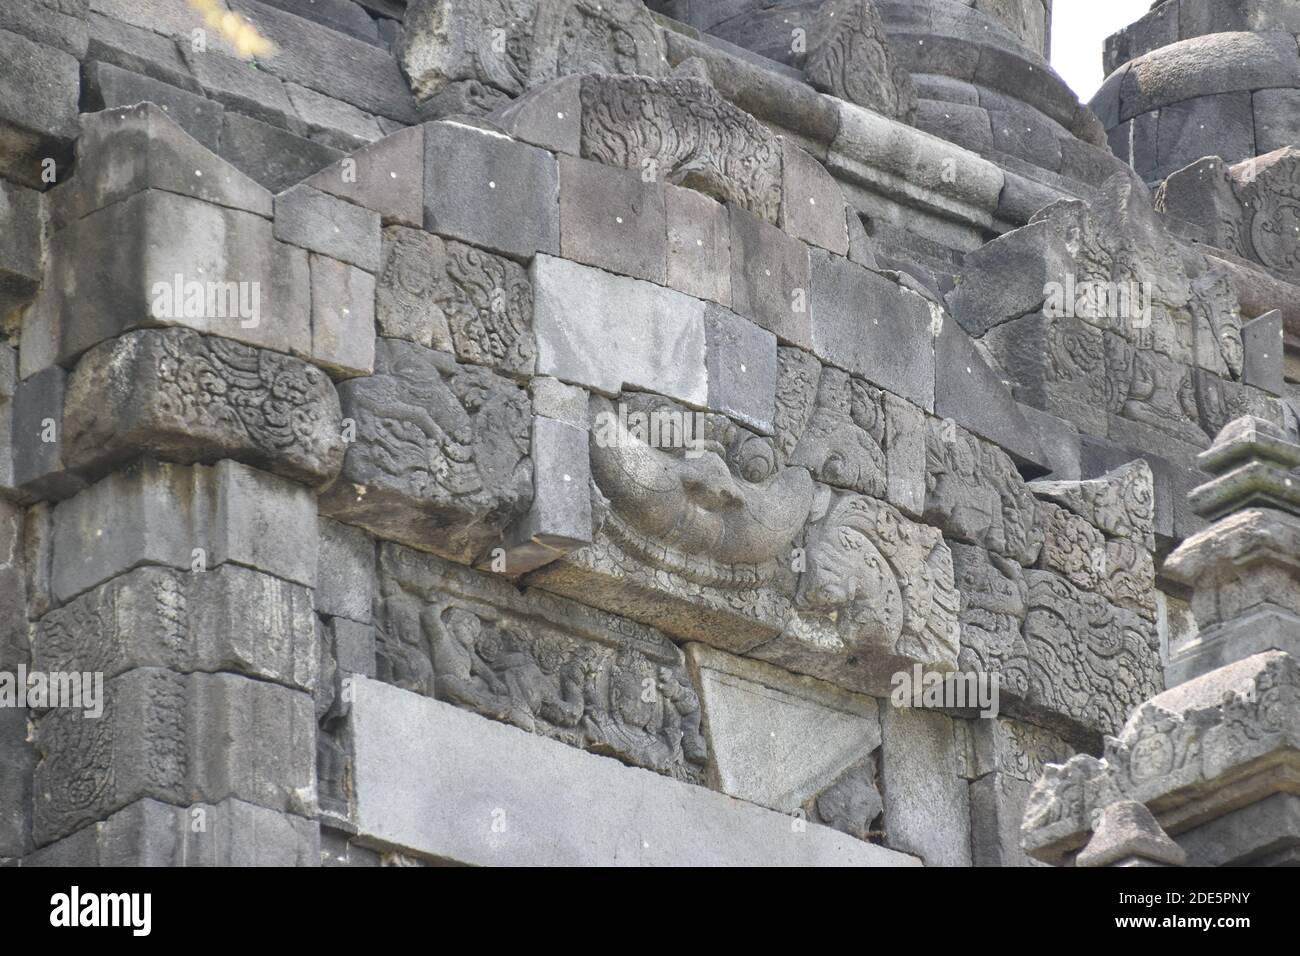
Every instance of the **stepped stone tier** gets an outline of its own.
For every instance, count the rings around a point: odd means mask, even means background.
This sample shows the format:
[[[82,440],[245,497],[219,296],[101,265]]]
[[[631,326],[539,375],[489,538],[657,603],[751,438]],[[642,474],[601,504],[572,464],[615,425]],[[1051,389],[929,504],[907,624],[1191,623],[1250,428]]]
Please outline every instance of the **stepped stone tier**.
[[[1116,866],[1294,862],[1300,632],[1300,392],[1300,137],[1277,126],[1284,54],[1299,49],[1280,5],[1166,2],[1107,47],[1114,76],[1090,110],[1047,65],[1050,1],[216,0],[268,42],[254,62],[185,3],[138,0],[6,0],[0,17],[0,528],[0,865],[555,865]],[[1136,130],[1213,100],[1226,120],[1179,125],[1171,166],[1135,158]],[[1211,69],[1186,70],[1186,43],[1212,47]],[[1254,131],[1244,152],[1220,135],[1245,122]]]

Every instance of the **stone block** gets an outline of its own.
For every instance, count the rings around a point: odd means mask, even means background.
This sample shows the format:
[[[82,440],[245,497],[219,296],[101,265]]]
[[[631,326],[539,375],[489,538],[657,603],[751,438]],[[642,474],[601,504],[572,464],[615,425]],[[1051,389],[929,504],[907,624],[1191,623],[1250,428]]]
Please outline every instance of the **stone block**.
[[[4,761],[5,773],[0,776],[0,857],[22,857],[31,850],[32,774],[36,761],[35,751],[28,741],[28,712],[26,708],[7,706],[0,709],[0,757]]]
[[[728,209],[706,195],[692,190],[666,184],[665,189],[667,229],[667,286],[691,296],[729,306],[732,302],[730,233]]]
[[[348,152],[361,148],[382,138],[384,134],[374,117],[346,103],[293,83],[285,83],[285,89],[307,136],[313,140]]]
[[[371,273],[331,258],[313,253],[310,257],[312,292],[312,360],[339,378],[369,374],[373,371],[375,343],[375,276]]]
[[[968,787],[959,775],[952,719],[942,714],[889,706],[882,711],[883,737],[881,768],[885,805],[884,824],[886,847],[920,856],[927,866],[971,866],[971,824]]]
[[[701,408],[708,406],[704,302],[640,280],[621,277],[560,259],[539,255],[532,264],[531,277],[536,302],[534,320],[538,351],[537,372],[609,395],[617,395],[624,387],[651,390]]]
[[[376,307],[379,334],[455,354],[460,361],[490,366],[511,375],[531,375],[535,369],[536,349],[533,332],[533,291],[527,273],[516,262],[466,245],[402,227],[391,227],[384,232],[384,264],[379,283]]]
[[[189,866],[212,867],[297,867],[321,865],[319,824],[301,816],[277,811],[233,798],[214,804],[197,803],[179,807],[147,798],[128,805],[95,825],[87,826],[34,852],[24,860],[24,865],[34,867],[170,867]]]
[[[236,673],[311,693],[317,687],[318,653],[311,594],[307,588],[238,565],[224,564],[210,570],[179,570],[157,567],[139,567],[81,595],[44,615],[35,627],[32,668],[52,672],[94,672],[110,679],[138,667],[159,667],[181,672]]]
[[[418,228],[423,225],[424,205],[424,128],[417,126],[400,130],[358,150],[351,155],[307,179],[304,185],[377,212],[386,226],[396,224]]]
[[[1001,773],[992,773],[971,783],[969,797],[971,817],[971,845],[972,865],[979,867],[1025,867],[1045,865],[1029,857],[1020,846],[1020,825],[1033,784]]]
[[[581,76],[567,76],[528,91],[524,95],[491,113],[486,119],[513,139],[553,152],[577,156],[581,151],[581,122],[582,106],[580,96]]]
[[[974,337],[982,337],[989,329],[1006,321],[1039,311],[1053,286],[1064,289],[1067,278],[1075,273],[1074,259],[1059,227],[1054,223],[1042,220],[1005,234],[967,255],[956,288],[947,298],[947,304],[957,322]]]
[[[27,579],[27,618],[33,621],[42,615],[53,605],[52,588],[52,506],[47,503],[38,503],[27,508],[22,531],[22,560]],[[21,656],[24,660],[29,651],[28,640],[20,646]],[[27,630],[22,629],[22,636],[27,637]]]
[[[375,630],[372,625],[361,623],[337,616],[330,621],[329,631],[331,636],[333,652],[337,669],[341,674],[357,674],[368,677],[376,677],[376,647]]]
[[[809,251],[805,245],[774,226],[739,208],[730,207],[730,245],[732,308],[774,334],[783,343],[807,348],[811,346],[810,281]]]
[[[46,218],[45,206],[40,192],[0,179],[0,322],[13,325],[20,312],[35,297],[43,276],[43,252],[45,244]]]
[[[1256,155],[1263,155],[1285,147],[1300,143],[1300,89],[1259,89],[1254,92],[1252,99]]]
[[[790,817],[564,746],[377,682],[359,679],[349,721],[354,747],[356,794],[355,820],[359,839],[379,846],[398,847],[428,859],[476,864],[503,862],[528,865],[760,865],[912,865],[912,857],[867,844],[821,826],[792,827]],[[590,812],[573,814],[576,804]]]
[[[532,417],[526,393],[511,382],[481,367],[458,364],[451,356],[396,339],[381,339],[377,345],[375,375],[342,382],[338,388],[344,416],[355,421],[355,440],[349,445],[340,479],[320,497],[321,513],[388,539],[402,541],[467,563],[476,560],[495,544],[512,521],[526,511],[532,494],[532,467],[528,457]]]
[[[1255,140],[1251,109],[1251,95],[1248,91],[1208,96],[1164,107],[1159,112],[1157,143],[1158,170],[1164,174],[1181,169],[1206,156],[1219,156],[1230,164],[1255,155]]]
[[[381,222],[378,214],[303,185],[299,185],[277,196],[275,200],[275,237],[280,240],[346,262],[373,273],[379,270],[381,263]]]
[[[59,0],[11,0],[0,13],[0,29],[24,36],[36,43],[55,48],[80,60],[86,55],[89,36],[85,3],[64,4]]]
[[[534,467],[534,496],[529,510],[507,531],[503,549],[494,549],[491,557],[480,566],[484,569],[513,576],[529,572],[591,542],[593,537],[590,486],[589,433],[585,423],[579,427],[536,415],[532,424],[531,455]]]
[[[0,99],[0,166],[6,170],[7,178],[34,188],[44,188],[45,159],[53,159],[60,170],[65,170],[71,155],[72,142],[78,134],[78,108],[80,84],[80,70],[76,59],[64,52],[38,43],[6,29],[0,29],[0,61],[7,63],[4,95]]]
[[[17,664],[29,661],[30,641],[28,621],[28,604],[30,596],[29,579],[35,579],[35,568],[29,568],[30,560],[25,548],[26,524],[24,510],[6,502],[0,502],[0,671],[11,671]]]
[[[39,759],[34,775],[33,837],[41,846],[94,822],[144,797],[184,806],[194,801],[217,802],[233,797],[266,808],[307,816],[315,814],[315,722],[310,695],[273,684],[230,674],[179,674],[155,668],[138,668],[105,682],[103,716],[90,720],[76,710],[52,709],[39,719],[34,733]]]
[[[152,24],[141,25],[93,12],[88,16],[89,36],[86,60],[107,62],[129,71],[142,74],[197,94],[203,91],[192,75],[180,52],[185,45],[177,44],[174,39],[152,29]],[[168,9],[162,8],[165,16]]]
[[[710,747],[710,769],[716,787],[726,794],[784,813],[795,813],[841,778],[845,770],[867,760],[880,743],[880,719],[876,699],[849,693],[814,678],[794,675],[767,664],[730,655],[699,643],[687,646],[688,663],[698,685]]]
[[[1226,32],[1181,41],[1150,53],[1133,63],[1124,79],[1121,94],[1121,119],[1188,101],[1208,100],[1219,94],[1274,88],[1294,88],[1300,85],[1300,56],[1292,35],[1276,32]],[[1237,117],[1250,125],[1251,109],[1248,96],[1244,102],[1244,112]],[[1211,149],[1203,155],[1214,155],[1219,151]]]
[[[370,623],[375,589],[375,542],[366,532],[322,517],[319,521],[319,551],[316,588],[314,592],[316,612],[327,616],[339,617],[362,623]]]
[[[85,485],[71,470],[67,463],[67,438],[64,416],[67,375],[60,367],[50,367],[18,384],[13,396],[11,425],[13,485],[19,496],[27,500],[67,498]]]
[[[543,150],[510,140],[498,133],[449,122],[425,125],[424,227],[430,232],[471,243],[523,261],[539,252],[555,255],[560,253],[559,178],[555,158]]]
[[[925,299],[848,260],[817,250],[812,253],[811,350],[823,361],[852,372],[926,410],[933,410],[935,389],[934,322],[932,307]]]
[[[561,422],[576,428],[585,429],[589,427],[588,404],[588,393],[583,389],[566,385],[556,379],[545,376],[536,376],[529,381],[529,388],[534,414]]]
[[[1077,480],[1081,478],[1080,461],[1080,440],[1078,428],[1071,423],[1026,404],[1020,404],[1019,408],[1022,416],[1044,453],[1050,471],[1042,477],[1057,480]]]
[[[1050,470],[1050,464],[1033,431],[1026,421],[1008,386],[993,370],[963,328],[949,319],[935,340],[935,414],[955,422],[969,431],[1001,447],[1021,466],[1044,474]]]
[[[415,121],[415,103],[395,58],[386,49],[253,0],[227,0],[233,11],[248,18],[276,48],[277,54],[258,64],[285,81],[296,83],[365,111],[408,123]]]
[[[1276,310],[1244,323],[1241,332],[1244,349],[1244,359],[1241,382],[1277,396],[1285,395],[1283,328],[1282,313]]]
[[[54,508],[52,533],[53,570],[51,590],[57,604],[137,566],[151,563],[187,571],[201,558],[209,570],[231,560],[311,588],[315,585],[316,553],[314,498],[310,490],[276,476],[259,473],[231,461],[220,461],[214,468],[159,463],[147,460],[110,475]]]
[[[770,434],[774,431],[777,376],[777,353],[776,336],[720,306],[709,304],[704,312],[709,409],[727,414],[763,434]]]
[[[791,236],[839,255],[848,255],[847,221],[843,214],[846,204],[838,183],[815,158],[786,140],[783,153],[783,199],[780,227]]]
[[[203,92],[211,99],[240,114],[242,118],[250,118],[260,124],[301,134],[305,132],[296,118],[296,112],[283,83],[277,78],[245,60],[213,50],[195,51],[191,44],[181,44],[180,48],[187,66]]]
[[[145,325],[181,325],[255,345],[305,356],[310,352],[310,279],[306,252],[274,240],[270,221],[251,213],[226,208],[151,188],[73,222],[52,237],[49,253],[49,306],[60,320],[57,360],[66,366],[97,343]],[[80,266],[91,258],[103,267],[89,273]]]
[[[885,422],[886,474],[886,500],[909,517],[920,518],[923,512],[926,486],[926,416],[921,409],[887,392],[883,396]]]
[[[989,152],[995,147],[989,113],[975,103],[967,104],[921,99],[918,104],[917,127],[943,139],[982,154]]]
[[[560,156],[559,161],[560,189],[560,251],[565,258],[608,271],[665,285],[667,280],[667,226],[664,188],[655,181],[646,182],[638,171],[620,169],[569,156]]]
[[[232,459],[319,487],[339,473],[345,448],[337,396],[324,372],[298,359],[181,329],[150,329],[128,333],[96,346],[82,356],[68,383],[64,423],[68,465],[87,477],[101,475],[122,463],[145,456],[187,464]]]
[[[214,153],[218,150],[223,124],[224,110],[220,103],[161,81],[122,69],[109,63],[91,62],[83,67],[84,103],[88,112],[118,109],[146,102],[157,104],[173,121],[192,137]]]
[[[220,153],[228,162],[274,193],[286,190],[334,163],[342,157],[341,151],[241,114],[229,110],[224,114]]]
[[[378,30],[375,20],[357,3],[352,0],[314,0],[305,6],[294,0],[265,0],[266,5],[284,10],[348,35],[375,45],[380,45]]]
[[[220,158],[182,128],[167,110],[151,101],[86,115],[83,121],[83,134],[77,145],[77,176],[50,193],[51,219],[55,229],[147,190],[159,190],[270,219],[273,201],[269,191]]]

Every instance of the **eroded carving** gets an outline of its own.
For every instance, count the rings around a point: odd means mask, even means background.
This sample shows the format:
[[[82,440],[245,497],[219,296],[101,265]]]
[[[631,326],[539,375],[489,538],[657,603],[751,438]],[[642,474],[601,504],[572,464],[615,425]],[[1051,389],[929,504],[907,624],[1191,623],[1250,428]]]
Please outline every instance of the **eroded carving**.
[[[339,390],[345,416],[355,422],[355,441],[349,446],[341,478],[321,498],[322,511],[380,535],[466,562],[476,559],[528,505],[533,491],[529,452],[531,407],[525,391],[484,368],[459,364],[450,356],[398,340],[382,339],[378,343],[374,376],[346,381]]]
[[[587,76],[581,84],[582,115],[581,151],[584,158],[653,175],[656,180],[681,185],[742,207],[776,224],[782,201],[782,150],[778,139],[755,118],[726,102],[713,87],[694,79],[677,77],[660,80],[636,76]]]
[[[685,780],[699,783],[707,757],[699,698],[688,677],[682,653],[658,631],[534,590],[521,593],[501,580],[394,545],[385,545],[381,552],[378,650],[381,679],[539,734]]]
[[[915,90],[909,73],[895,61],[882,20],[872,0],[825,0],[813,19],[804,71],[812,85],[819,90],[909,123],[914,119],[917,106]]]

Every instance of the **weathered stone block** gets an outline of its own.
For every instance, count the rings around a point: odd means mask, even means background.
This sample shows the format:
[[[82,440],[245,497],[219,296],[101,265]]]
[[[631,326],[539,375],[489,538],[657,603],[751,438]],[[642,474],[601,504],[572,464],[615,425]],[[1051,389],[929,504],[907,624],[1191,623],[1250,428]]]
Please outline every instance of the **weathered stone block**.
[[[530,271],[536,302],[534,321],[538,347],[537,372],[615,396],[626,386],[654,391],[699,407],[708,407],[704,303],[668,289],[546,256],[537,256]],[[619,316],[620,322],[610,322],[610,316]]]
[[[36,760],[35,751],[28,741],[28,710],[7,706],[0,709],[0,757],[4,759],[5,772],[0,778],[0,857],[22,857],[31,849],[32,775]]]
[[[146,460],[111,475],[55,507],[52,532],[53,565],[52,594],[59,604],[138,565],[153,564],[185,570],[201,558],[207,569],[231,561],[313,588],[316,568],[316,529],[314,497],[310,490],[281,478],[255,471],[232,461],[221,461],[214,468],[159,463]]]
[[[572,74],[528,91],[524,95],[491,113],[487,120],[514,139],[537,146],[552,152],[578,156],[581,151],[581,125],[582,107],[580,95],[582,78]]]
[[[637,171],[617,169],[594,162],[562,155],[559,161],[560,189],[560,250],[565,258],[620,274],[665,285],[667,277],[667,228],[664,187],[654,181],[647,182]]]
[[[275,221],[274,234],[277,239],[346,262],[371,272],[377,272],[381,263],[380,218],[378,214],[303,185],[299,185],[277,196],[275,200]]]
[[[67,498],[85,485],[71,470],[67,461],[68,449],[64,415],[67,375],[61,368],[51,366],[19,384],[13,394],[11,428],[13,485],[20,497],[31,500]]]
[[[0,502],[0,671],[11,670],[18,664],[29,660],[30,646],[28,621],[29,579],[35,579],[37,569],[28,566],[33,563],[26,550],[25,539],[27,532],[24,510],[5,502]]]
[[[64,424],[68,464],[83,474],[101,474],[122,463],[145,455],[186,464],[232,459],[319,487],[333,478],[342,464],[344,443],[337,396],[324,372],[298,359],[181,329],[150,329],[129,333],[99,345],[82,356],[68,383]]]
[[[147,189],[159,189],[268,217],[272,211],[269,192],[209,151],[205,144],[185,130],[185,117],[174,115],[166,106],[132,99],[132,104],[88,115],[77,148],[77,176],[51,194],[57,226]],[[107,77],[134,76],[107,64],[96,64]],[[216,114],[217,130],[207,129],[214,141],[220,130],[220,114]],[[175,91],[199,103],[208,103],[203,98]],[[175,89],[138,76],[138,81]]]
[[[777,376],[777,344],[773,334],[719,306],[709,304],[704,315],[709,408],[727,414],[763,434],[771,434],[774,429]]]
[[[376,677],[376,646],[375,629],[372,625],[359,623],[342,617],[337,617],[331,620],[329,628],[337,671],[343,674],[359,674],[369,677]]]
[[[885,803],[884,825],[886,846],[920,856],[928,866],[971,866],[971,825],[967,785],[959,776],[952,719],[939,713],[889,707],[883,708],[883,743],[881,770]]]
[[[375,375],[343,382],[338,389],[344,416],[355,421],[356,440],[349,445],[340,479],[320,497],[321,513],[380,535],[466,562],[477,560],[526,507],[532,495],[531,466],[528,457],[531,416],[526,393],[509,381],[479,367],[460,365],[449,355],[398,340],[382,339],[377,346]]]
[[[367,624],[371,620],[372,604],[375,588],[375,542],[366,532],[322,517],[319,521],[319,552],[316,588],[314,592],[316,612]]]
[[[224,208],[181,195],[150,189],[75,221],[52,237],[49,268],[50,306],[60,325],[57,360],[65,366],[97,343],[143,325],[178,325],[305,357],[310,351],[310,280],[306,253],[274,240],[270,221],[251,213]],[[81,264],[94,258],[101,267],[88,273]]]
[[[315,724],[310,695],[265,682],[229,674],[178,674],[154,668],[137,668],[105,683],[104,713],[97,719],[86,719],[79,710],[52,709],[36,723],[36,746],[41,759],[34,772],[34,842],[44,845],[147,796],[183,806],[196,799],[211,802],[233,797],[267,808],[308,816],[315,813]]]
[[[181,43],[180,49],[190,72],[203,92],[211,99],[242,116],[251,118],[259,124],[302,133],[301,125],[295,121],[296,112],[282,82],[276,77],[241,58],[212,49],[196,51],[191,43]]]
[[[507,531],[504,549],[494,551],[484,568],[511,576],[529,572],[573,550],[590,544],[593,537],[590,486],[589,434],[585,423],[579,427],[536,415],[532,423],[531,454],[534,470],[534,496],[529,510]]]
[[[579,429],[585,429],[589,427],[588,404],[588,393],[583,389],[566,385],[556,379],[544,376],[536,376],[529,381],[529,391],[535,415],[552,419]]]
[[[1285,395],[1283,332],[1282,312],[1275,310],[1243,324],[1241,332],[1244,350],[1244,359],[1241,382],[1278,396]]]
[[[0,13],[0,28],[26,37],[36,43],[55,48],[81,60],[86,55],[89,36],[86,14],[87,8],[84,0],[66,3],[61,0],[11,0]]]
[[[443,121],[425,125],[424,226],[428,231],[483,247],[525,261],[537,253],[560,254],[559,181],[556,159],[542,149],[511,141],[495,132]]]
[[[234,105],[223,116],[220,155],[231,164],[275,194],[288,189],[339,160],[344,154],[339,150],[234,111]]]
[[[59,50],[39,44],[6,29],[0,29],[0,60],[8,64],[5,94],[0,100],[0,164],[16,182],[36,188],[43,188],[44,161],[51,158],[61,170],[70,158],[70,147],[78,132],[79,66],[75,58]]]
[[[692,296],[730,306],[732,301],[731,277],[730,227],[728,210],[716,201],[696,191],[669,185],[665,187],[667,230],[667,286]]]
[[[1046,456],[1005,382],[995,373],[964,329],[949,319],[935,340],[935,414],[954,422],[971,432],[999,446],[1021,465],[1042,473],[1051,469]]]
[[[913,864],[914,858],[875,847],[816,824],[796,833],[789,817],[526,734],[379,683],[360,679],[349,718],[353,740],[357,798],[355,820],[360,835],[381,845],[397,846],[432,859],[470,863],[599,864],[831,864],[866,865]],[[716,837],[705,841],[690,836],[702,827]],[[592,812],[572,814],[575,801]],[[409,729],[394,741],[393,727]],[[492,825],[504,815],[507,828]]]
[[[223,124],[224,110],[220,103],[161,81],[122,69],[109,63],[91,62],[84,67],[83,76],[85,105],[101,111],[117,109],[147,102],[157,104],[173,121],[198,142],[215,153],[218,149]]]
[[[181,571],[155,567],[137,568],[47,613],[36,626],[33,644],[33,668],[54,672],[97,672],[109,679],[138,667],[159,667],[181,672],[235,672],[310,693],[316,689],[318,660],[311,596],[307,588],[230,563],[208,570]]]
[[[1058,226],[1054,222],[1033,223],[1003,235],[967,255],[957,287],[946,299],[954,318],[973,336],[981,337],[991,328],[1004,322],[1038,311],[1047,298],[1050,286],[1064,289],[1067,278],[1075,273],[1074,259]]]
[[[312,360],[341,378],[369,374],[373,371],[375,340],[375,277],[371,273],[328,257],[312,254],[310,258],[312,289]]]
[[[46,212],[41,194],[6,180],[0,180],[0,321],[8,327],[35,296],[43,275]]]
[[[376,118],[344,102],[291,82],[285,82],[285,89],[298,119],[309,138],[348,152],[360,149],[383,138],[384,134]]]
[[[848,255],[847,220],[843,214],[846,204],[838,184],[816,159],[788,141],[784,141],[783,160],[783,200],[780,225],[782,229],[794,237],[839,255]]]
[[[423,225],[424,205],[424,136],[422,126],[403,129],[367,146],[309,178],[303,185],[354,203],[379,213],[385,225],[399,224],[418,228]]]
[[[732,207],[730,213],[731,289],[733,310],[775,334],[782,343],[808,348],[812,343],[810,306],[811,290],[809,251],[803,243],[744,210]]]
[[[848,260],[815,249],[812,255],[812,288],[810,300],[811,349],[821,360],[856,374],[926,410],[933,410],[935,390],[934,321],[930,305],[922,298]]]
[[[176,806],[145,798],[109,815],[104,821],[83,828],[36,851],[24,860],[26,866],[110,867],[179,866],[228,867],[264,866],[280,867],[321,865],[319,824],[300,816],[273,810],[233,798],[216,803]]]
[[[1235,92],[1203,97],[1163,107],[1159,110],[1157,154],[1160,172],[1179,170],[1205,156],[1220,156],[1230,163],[1248,158],[1256,151],[1251,108],[1251,93]]]
[[[274,9],[254,0],[229,0],[230,9],[248,18],[277,49],[277,55],[259,64],[283,80],[297,83],[368,112],[408,123],[415,121],[413,99],[396,61],[387,50],[294,15]],[[346,70],[339,69],[340,64],[346,64]]]

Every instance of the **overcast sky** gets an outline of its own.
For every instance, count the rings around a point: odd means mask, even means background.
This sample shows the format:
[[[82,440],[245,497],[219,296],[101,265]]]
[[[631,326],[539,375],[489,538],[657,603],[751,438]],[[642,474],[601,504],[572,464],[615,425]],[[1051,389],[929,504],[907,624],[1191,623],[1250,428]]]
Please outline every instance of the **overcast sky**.
[[[1053,11],[1052,64],[1085,104],[1104,80],[1102,60],[1104,39],[1145,15],[1152,8],[1152,0],[1055,0]]]

